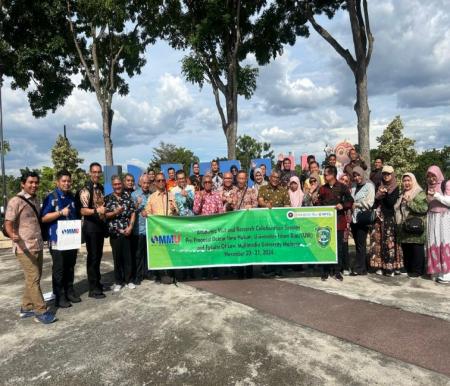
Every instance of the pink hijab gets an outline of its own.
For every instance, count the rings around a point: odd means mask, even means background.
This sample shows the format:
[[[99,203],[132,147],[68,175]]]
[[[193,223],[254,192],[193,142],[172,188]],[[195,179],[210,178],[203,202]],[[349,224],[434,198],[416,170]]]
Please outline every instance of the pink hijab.
[[[289,188],[288,193],[289,191],[290,200],[292,208],[293,207],[301,207],[302,205],[303,198],[304,194],[301,188],[300,182],[298,177],[296,176],[292,176],[289,182],[289,186],[291,182],[293,182],[297,183],[298,187],[296,191],[293,191]]]
[[[445,192],[446,193],[442,192],[441,186],[444,179],[443,173],[439,167],[435,165],[432,166],[427,169],[427,174],[430,173],[437,177],[437,182],[434,184],[428,185],[428,189],[434,189],[435,192],[443,194],[447,194],[448,187],[446,186]],[[431,197],[427,193],[427,199],[429,203],[429,212],[436,212],[440,213],[448,211],[448,207],[442,204],[438,201]]]

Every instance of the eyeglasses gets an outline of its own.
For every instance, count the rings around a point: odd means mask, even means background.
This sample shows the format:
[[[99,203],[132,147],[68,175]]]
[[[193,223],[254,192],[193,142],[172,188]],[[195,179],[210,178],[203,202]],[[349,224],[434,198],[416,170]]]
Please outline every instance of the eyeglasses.
[[[315,179],[310,179],[310,182],[313,183],[317,182],[317,180]]]
[[[233,178],[230,177],[224,177],[225,180],[229,180]]]
[[[158,180],[154,180],[157,182],[165,182],[165,179],[156,179]]]
[[[202,183],[207,184],[212,184],[212,181],[205,181]]]

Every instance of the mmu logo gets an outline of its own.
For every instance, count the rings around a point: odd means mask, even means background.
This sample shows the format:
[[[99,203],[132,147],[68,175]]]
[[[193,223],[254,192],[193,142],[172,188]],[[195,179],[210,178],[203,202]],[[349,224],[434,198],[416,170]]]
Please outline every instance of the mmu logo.
[[[172,235],[153,235],[150,239],[151,243],[154,244],[179,244],[181,240],[181,234],[176,234]]]
[[[81,231],[77,228],[72,228],[74,229],[64,229],[62,230],[62,234],[77,234]]]

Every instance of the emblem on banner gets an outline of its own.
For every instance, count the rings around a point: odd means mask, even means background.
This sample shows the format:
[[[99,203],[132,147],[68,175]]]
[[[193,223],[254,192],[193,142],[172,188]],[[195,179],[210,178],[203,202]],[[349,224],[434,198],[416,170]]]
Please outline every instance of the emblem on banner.
[[[319,245],[324,248],[325,247],[330,243],[331,239],[331,228],[329,227],[320,227],[316,228],[316,239]]]

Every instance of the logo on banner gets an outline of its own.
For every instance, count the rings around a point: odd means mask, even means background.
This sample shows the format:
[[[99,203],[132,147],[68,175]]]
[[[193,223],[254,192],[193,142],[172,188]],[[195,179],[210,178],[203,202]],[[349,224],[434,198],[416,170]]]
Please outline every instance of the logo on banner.
[[[172,235],[153,235],[150,239],[151,243],[154,244],[164,245],[171,244],[179,244],[181,240],[181,234],[176,234]]]
[[[319,245],[324,248],[329,245],[329,244],[331,240],[331,228],[329,227],[320,227],[316,228],[316,239]]]

